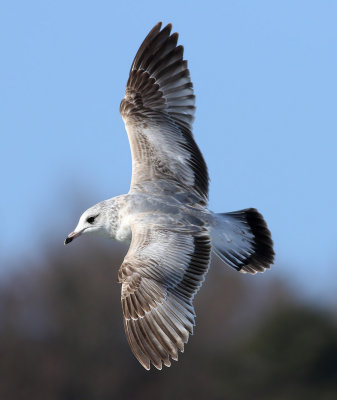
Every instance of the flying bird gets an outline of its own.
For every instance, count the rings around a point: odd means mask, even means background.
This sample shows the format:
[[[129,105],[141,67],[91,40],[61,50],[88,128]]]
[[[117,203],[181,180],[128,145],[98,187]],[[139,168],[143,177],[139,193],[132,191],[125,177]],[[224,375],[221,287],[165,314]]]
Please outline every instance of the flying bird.
[[[178,44],[178,33],[171,34],[171,23],[164,27],[159,22],[149,33],[141,45],[132,63],[124,97],[120,106],[120,112],[126,127],[132,154],[132,177],[129,193],[100,202],[83,213],[74,231],[67,236],[65,245],[81,235],[90,234],[102,234],[114,240],[130,243],[129,249],[119,270],[118,277],[121,284],[121,299],[125,331],[129,344],[136,358],[148,370],[152,364],[158,369],[171,365],[171,359],[178,360],[178,351],[183,351],[195,324],[194,297],[204,281],[213,254],[219,257],[224,264],[241,272],[254,274],[270,268],[274,258],[273,244],[270,232],[261,214],[254,208],[224,213],[214,213],[207,208],[209,179],[206,163],[193,137],[192,126],[195,110],[195,97],[187,63],[183,56],[183,47]]]

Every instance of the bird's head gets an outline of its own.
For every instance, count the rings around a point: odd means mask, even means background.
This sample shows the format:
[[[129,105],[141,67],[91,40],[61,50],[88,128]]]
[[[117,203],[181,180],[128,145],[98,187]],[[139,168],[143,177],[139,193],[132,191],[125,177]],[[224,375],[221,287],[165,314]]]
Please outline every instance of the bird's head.
[[[63,244],[67,244],[69,243],[79,236],[84,234],[95,233],[103,235],[106,235],[105,214],[105,210],[98,204],[86,210],[81,216],[75,230],[68,235]]]

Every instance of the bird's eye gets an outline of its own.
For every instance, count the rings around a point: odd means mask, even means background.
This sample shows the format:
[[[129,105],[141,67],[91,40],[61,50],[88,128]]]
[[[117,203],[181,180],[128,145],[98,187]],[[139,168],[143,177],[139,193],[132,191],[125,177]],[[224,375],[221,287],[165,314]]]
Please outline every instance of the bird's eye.
[[[95,220],[96,216],[92,216],[92,217],[87,218],[87,222],[91,224],[93,224]]]

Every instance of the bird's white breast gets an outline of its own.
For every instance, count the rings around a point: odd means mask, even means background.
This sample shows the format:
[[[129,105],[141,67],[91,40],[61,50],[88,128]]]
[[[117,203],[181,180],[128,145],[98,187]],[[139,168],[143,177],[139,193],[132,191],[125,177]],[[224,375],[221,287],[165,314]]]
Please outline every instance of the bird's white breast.
[[[116,231],[116,237],[115,235],[116,240],[123,242],[130,242],[132,237],[130,221],[130,215],[121,214],[119,220],[119,224]]]

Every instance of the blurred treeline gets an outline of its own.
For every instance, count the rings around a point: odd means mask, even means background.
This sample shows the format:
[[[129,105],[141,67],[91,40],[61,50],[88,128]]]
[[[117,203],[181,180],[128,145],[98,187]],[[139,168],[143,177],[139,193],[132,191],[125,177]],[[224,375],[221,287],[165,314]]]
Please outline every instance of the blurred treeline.
[[[305,399],[337,399],[337,328],[335,318],[326,310],[316,308],[299,300],[292,291],[271,275],[246,276],[226,269],[214,262],[203,287],[196,297],[197,327],[178,363],[162,370],[145,371],[133,356],[124,335],[120,302],[120,287],[117,281],[117,270],[123,258],[123,250],[111,244],[97,244],[85,237],[68,247],[60,247],[48,251],[40,261],[19,260],[23,266],[2,282],[0,289],[0,400],[36,400],[177,399],[227,399],[231,400],[262,399],[274,400]]]

